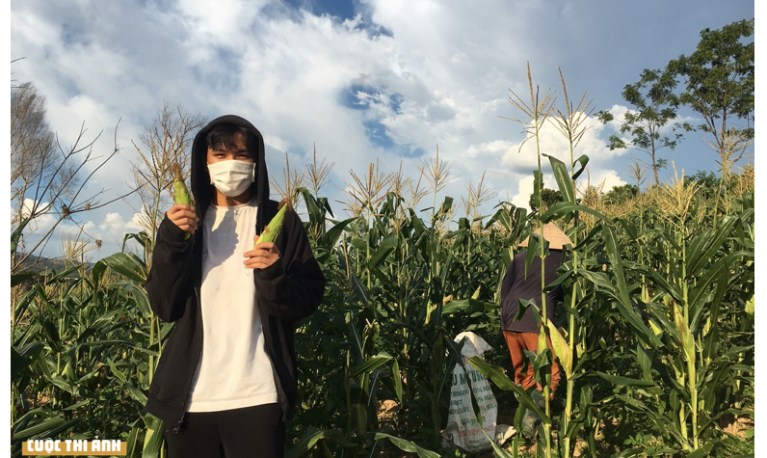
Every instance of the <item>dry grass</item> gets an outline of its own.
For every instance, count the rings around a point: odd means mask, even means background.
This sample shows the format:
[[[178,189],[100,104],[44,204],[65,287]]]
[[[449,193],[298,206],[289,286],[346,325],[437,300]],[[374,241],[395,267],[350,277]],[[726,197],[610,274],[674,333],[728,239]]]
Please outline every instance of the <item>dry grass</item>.
[[[386,400],[382,401],[377,401],[377,418],[379,423],[387,423],[392,424],[396,420],[397,414],[401,408],[400,404],[393,400]]]
[[[682,170],[681,177],[677,172],[673,162],[672,165],[674,173],[669,184],[664,184],[659,187],[657,192],[650,193],[655,205],[659,210],[660,217],[679,229],[684,232],[685,226],[692,215],[692,203],[701,186],[697,184],[685,185],[684,178],[684,170]]]
[[[483,172],[483,174],[476,189],[472,183],[467,183],[466,187],[468,194],[468,198],[462,198],[462,201],[466,216],[471,222],[480,216],[480,206],[496,197],[495,188],[488,188],[484,183],[486,172]],[[479,226],[481,230],[481,223]]]
[[[565,103],[565,112],[562,112],[557,106],[555,109],[557,114],[553,118],[554,124],[558,131],[568,140],[570,147],[571,174],[573,172],[574,160],[573,153],[575,149],[585,133],[589,128],[582,125],[589,117],[594,109],[589,110],[591,100],[586,101],[587,92],[584,93],[577,105],[573,105],[568,96],[566,84],[560,67],[559,71]]]
[[[531,120],[527,121],[503,117],[503,119],[508,119],[523,124],[526,137],[519,147],[519,152],[529,139],[537,138],[540,130],[544,125],[547,119],[551,114],[554,107],[555,98],[551,92],[551,86],[541,99],[538,86],[533,87],[529,61],[527,67],[527,72],[530,95],[530,106],[514,92],[509,90],[512,95],[507,99],[512,105],[524,113]]]
[[[736,178],[735,187],[735,195],[742,195],[749,192],[753,192],[755,188],[755,169],[753,164],[747,164],[741,169]]]
[[[299,204],[301,195],[298,189],[304,185],[305,173],[294,170],[291,172],[287,150],[285,153],[285,162],[286,166],[283,170],[283,178],[281,183],[276,181],[273,177],[271,185],[277,192],[281,199],[288,199],[294,208]]]
[[[313,159],[312,163],[306,165],[305,180],[313,193],[315,197],[319,196],[319,192],[325,185],[329,183],[329,175],[335,165],[335,161],[329,164],[326,163],[327,159],[323,158],[319,164],[317,163],[316,150],[316,143],[313,148]]]
[[[753,413],[750,413],[735,417],[729,414],[722,417],[720,421],[720,426],[725,433],[730,434],[742,439],[747,439],[747,431],[755,428],[755,422],[753,419]]]
[[[340,203],[344,204],[349,212],[356,217],[360,215],[366,210],[371,214],[385,198],[391,182],[391,175],[382,173],[379,168],[378,159],[375,164],[369,162],[368,174],[360,177],[353,170],[349,170],[353,180],[353,183],[344,182],[348,189],[342,189],[351,199]]]

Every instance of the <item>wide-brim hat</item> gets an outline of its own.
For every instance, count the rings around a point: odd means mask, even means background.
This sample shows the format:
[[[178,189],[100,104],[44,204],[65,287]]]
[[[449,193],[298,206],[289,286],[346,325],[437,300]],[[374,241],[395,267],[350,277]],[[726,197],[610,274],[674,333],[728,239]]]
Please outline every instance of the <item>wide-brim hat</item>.
[[[543,226],[543,238],[549,242],[549,249],[562,250],[565,245],[573,245],[568,236],[553,223],[548,223]],[[527,247],[529,242],[530,237],[528,237],[518,244],[519,247]],[[540,235],[540,228],[533,232]]]

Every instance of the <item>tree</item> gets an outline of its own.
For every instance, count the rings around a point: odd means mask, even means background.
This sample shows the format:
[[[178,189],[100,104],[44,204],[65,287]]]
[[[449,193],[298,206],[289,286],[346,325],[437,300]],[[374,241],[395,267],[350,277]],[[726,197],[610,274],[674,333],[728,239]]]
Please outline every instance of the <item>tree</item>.
[[[81,227],[74,217],[77,213],[93,210],[125,197],[121,196],[101,204],[96,198],[107,191],[102,190],[86,198],[80,198],[85,186],[91,177],[118,152],[117,146],[87,175],[82,178],[81,173],[86,164],[97,159],[92,157],[92,148],[100,133],[91,142],[81,146],[86,130],[83,126],[74,144],[67,152],[63,149],[50,129],[46,120],[45,98],[39,95],[31,83],[26,83],[11,88],[11,201],[12,205],[11,230],[11,273],[16,274],[31,267],[27,262],[35,253],[42,252],[57,226],[66,219]],[[40,239],[25,245],[28,237],[39,229],[37,222],[44,216],[52,217],[53,221],[38,233]]]
[[[173,107],[165,101],[158,111],[153,122],[140,138],[143,148],[133,142],[141,160],[132,164],[132,173],[134,177],[134,189],[140,197],[141,206],[139,223],[146,232],[142,241],[145,245],[145,254],[147,261],[151,258],[151,245],[155,239],[157,230],[165,212],[172,205],[172,201],[162,192],[171,188],[174,179],[170,168],[175,162],[180,165],[184,179],[189,175],[189,158],[188,149],[193,138],[192,133],[202,127],[204,120],[202,116],[191,114],[180,105]]]
[[[611,205],[620,205],[632,199],[638,195],[639,191],[638,185],[626,184],[621,186],[615,186],[603,196],[604,203]]]
[[[554,190],[547,188],[542,188],[541,190],[540,197],[543,209],[542,213],[546,211],[551,207],[557,203],[564,201],[559,190]],[[537,211],[538,209],[535,200],[535,193],[531,193],[529,201],[529,204],[532,211]]]
[[[655,183],[659,185],[658,170],[666,166],[668,160],[656,157],[658,150],[665,148],[673,150],[682,138],[683,134],[677,133],[677,129],[682,128],[689,130],[693,128],[688,124],[675,124],[670,133],[662,133],[664,127],[677,116],[677,109],[680,103],[678,96],[673,93],[677,83],[672,72],[646,69],[642,73],[639,82],[625,86],[622,95],[625,100],[634,106],[635,110],[628,111],[625,115],[625,120],[620,129],[621,134],[629,133],[632,137],[631,142],[634,146],[644,150],[650,157]],[[625,141],[616,135],[609,137],[610,150],[629,147]],[[597,116],[602,122],[606,123],[615,119],[609,111],[601,111]]]
[[[698,195],[706,199],[713,199],[716,195],[716,191],[720,185],[720,180],[713,172],[698,170],[696,174],[690,176],[686,175],[684,177],[684,183],[691,185],[696,185],[698,188]]]
[[[744,43],[745,39],[752,37],[754,33],[754,19],[749,20],[745,19],[725,26],[720,30],[705,29],[700,33],[701,39],[695,51],[688,56],[682,55],[668,64],[669,71],[681,77],[685,84],[685,90],[680,96],[681,103],[685,104],[703,118],[703,123],[696,128],[711,134],[714,142],[707,142],[720,156],[719,164],[722,175],[722,183],[727,182],[727,177],[734,163],[741,159],[754,138],[754,130],[751,126],[754,110],[754,42]],[[734,120],[743,120],[746,124],[736,125]]]

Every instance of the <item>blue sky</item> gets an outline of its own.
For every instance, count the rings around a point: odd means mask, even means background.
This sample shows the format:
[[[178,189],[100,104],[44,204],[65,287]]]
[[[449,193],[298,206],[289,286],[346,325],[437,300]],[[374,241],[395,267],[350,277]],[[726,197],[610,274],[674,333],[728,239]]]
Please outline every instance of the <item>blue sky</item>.
[[[487,204],[488,211],[499,199],[527,205],[536,159],[530,143],[518,154],[523,126],[500,117],[522,118],[522,114],[508,103],[509,89],[527,97],[527,62],[542,93],[550,86],[562,103],[558,69],[564,73],[570,98],[578,100],[585,90],[596,111],[610,109],[619,115],[627,109],[620,95],[623,86],[637,81],[643,69],[664,67],[670,59],[693,52],[703,28],[717,29],[734,21],[754,18],[754,2],[705,0],[624,2],[620,1],[508,0],[463,1],[389,0],[330,1],[298,0],[219,1],[214,9],[202,0],[101,2],[97,0],[64,2],[26,0],[11,3],[9,60],[24,58],[10,66],[16,83],[31,81],[47,101],[49,125],[65,147],[73,144],[83,122],[90,140],[102,131],[93,153],[109,153],[116,137],[121,153],[95,174],[86,193],[108,189],[101,201],[118,196],[130,187],[129,164],[137,158],[133,145],[165,100],[210,119],[229,112],[249,119],[264,133],[271,176],[280,177],[286,150],[294,170],[309,162],[314,145],[319,157],[335,163],[331,184],[323,189],[338,216],[343,216],[342,190],[352,180],[349,171],[366,172],[368,163],[379,161],[382,172],[402,171],[417,179],[419,161],[432,159],[437,145],[455,177],[443,192],[456,198],[465,197],[467,183],[477,184],[485,172],[485,181],[499,196]],[[604,126],[592,119],[576,154],[589,154],[591,183],[610,187],[632,181],[627,166],[646,157],[641,151],[608,151],[607,140],[619,123]],[[94,260],[118,250],[124,234],[140,230],[135,218],[139,200],[130,198],[98,210],[79,214],[77,220],[91,237],[103,240],[102,248],[89,254]],[[694,131],[674,150],[659,153],[688,174],[717,168],[716,155]],[[556,134],[543,131],[543,150],[565,160],[566,144]],[[44,254],[60,256],[59,239],[77,228],[63,223]],[[679,119],[694,121],[694,115],[682,108]],[[38,231],[43,231],[52,218],[39,220]],[[661,180],[668,180],[671,169],[661,171]],[[546,185],[555,186],[549,173]]]

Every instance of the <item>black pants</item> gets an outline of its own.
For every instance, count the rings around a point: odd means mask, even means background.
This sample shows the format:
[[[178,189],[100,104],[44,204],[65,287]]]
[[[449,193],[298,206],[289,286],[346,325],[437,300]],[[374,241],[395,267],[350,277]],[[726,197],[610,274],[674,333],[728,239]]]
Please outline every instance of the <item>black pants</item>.
[[[168,450],[168,458],[244,458],[248,457],[279,458],[284,456],[285,425],[282,419],[282,410],[278,404],[269,404],[245,408],[217,412],[187,413],[184,431],[177,433],[172,432],[175,425],[166,425],[164,435]]]

